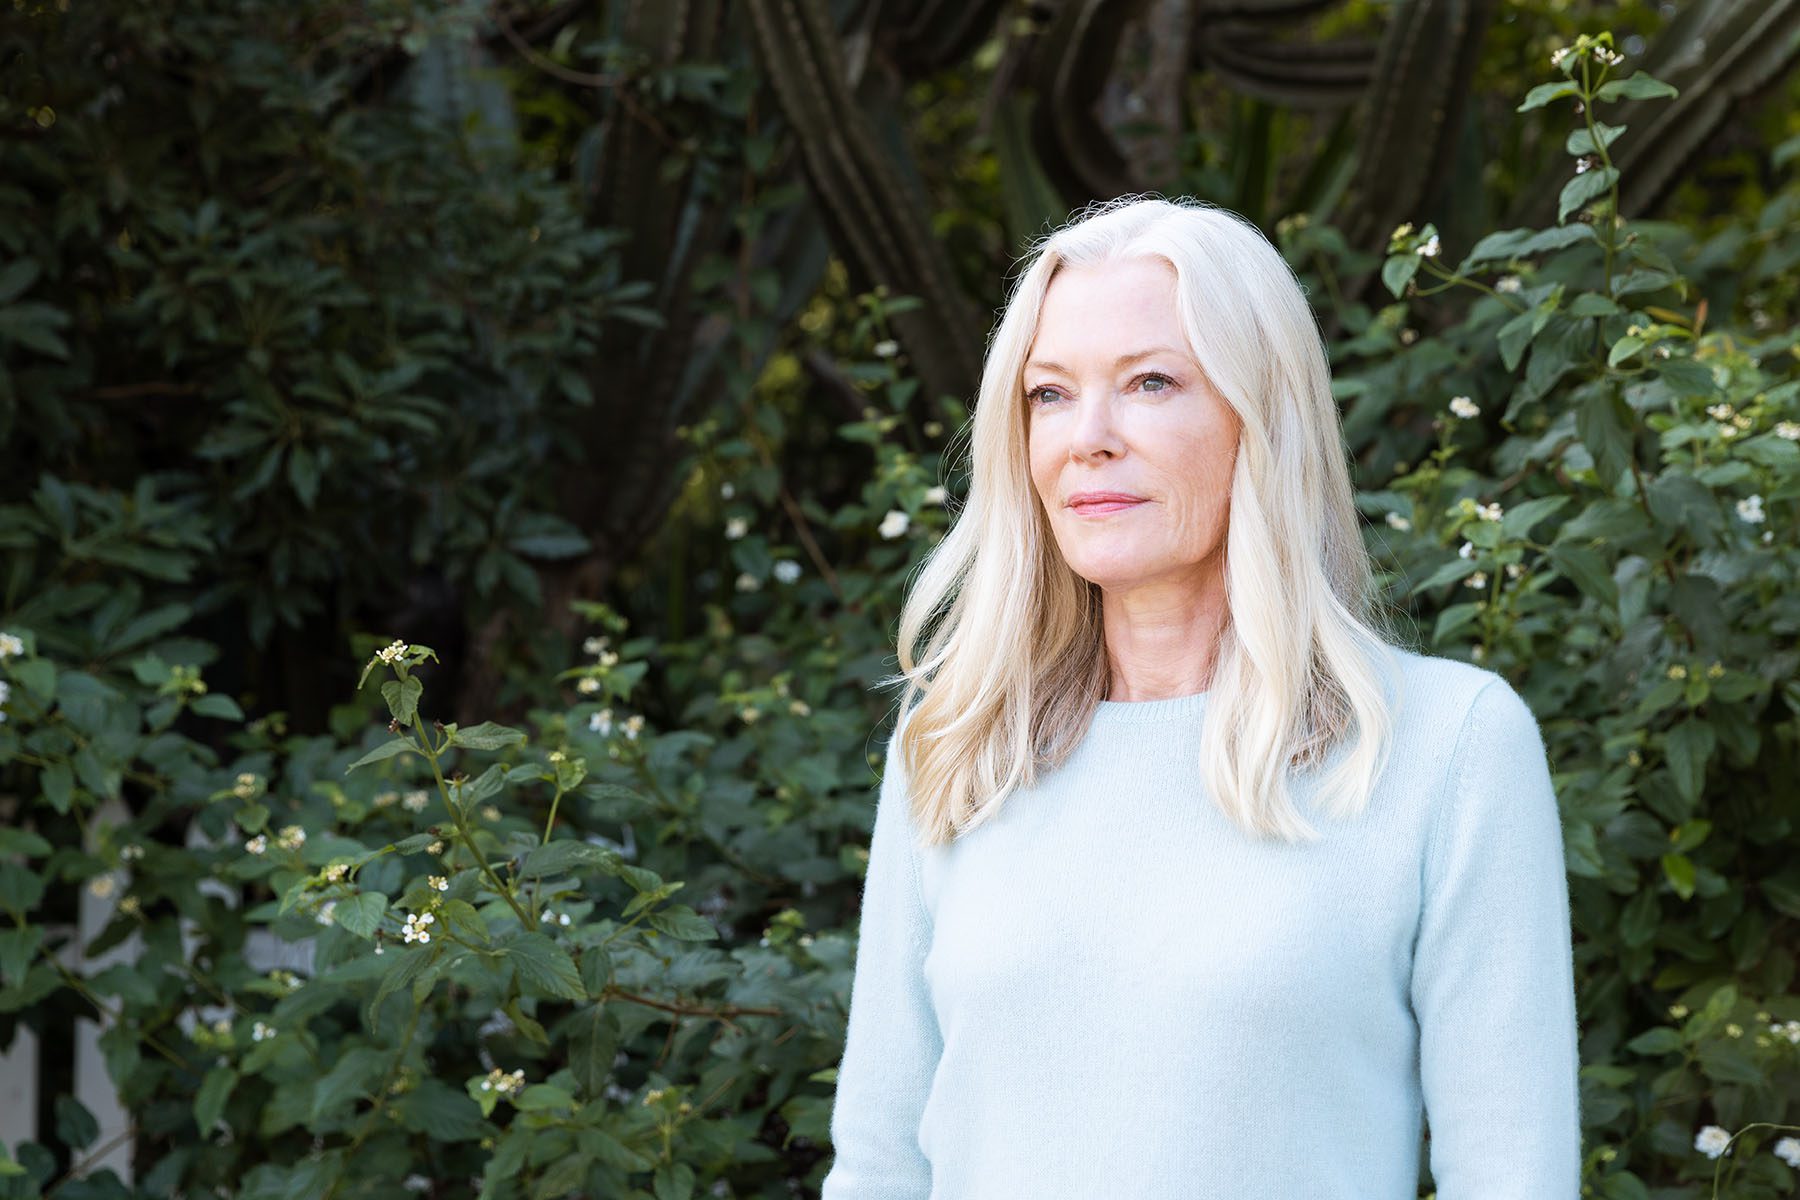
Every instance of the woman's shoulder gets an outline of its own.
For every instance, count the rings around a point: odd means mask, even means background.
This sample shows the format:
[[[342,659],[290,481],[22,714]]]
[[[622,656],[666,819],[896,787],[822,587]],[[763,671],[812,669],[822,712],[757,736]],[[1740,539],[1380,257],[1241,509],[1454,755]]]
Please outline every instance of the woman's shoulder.
[[[1491,742],[1497,739],[1538,738],[1537,719],[1525,699],[1504,675],[1475,663],[1394,647],[1401,682],[1395,724],[1407,737],[1437,746],[1448,763],[1458,757],[1458,750],[1469,741]]]

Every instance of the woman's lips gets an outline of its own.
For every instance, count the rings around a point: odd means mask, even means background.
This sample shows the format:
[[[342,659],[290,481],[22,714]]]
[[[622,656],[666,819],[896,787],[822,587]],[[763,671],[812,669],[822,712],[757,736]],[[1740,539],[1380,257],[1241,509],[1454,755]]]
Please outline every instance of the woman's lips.
[[[1086,516],[1098,516],[1117,512],[1136,507],[1144,503],[1141,499],[1126,500],[1122,499],[1110,499],[1106,500],[1071,503],[1070,508],[1078,514]]]

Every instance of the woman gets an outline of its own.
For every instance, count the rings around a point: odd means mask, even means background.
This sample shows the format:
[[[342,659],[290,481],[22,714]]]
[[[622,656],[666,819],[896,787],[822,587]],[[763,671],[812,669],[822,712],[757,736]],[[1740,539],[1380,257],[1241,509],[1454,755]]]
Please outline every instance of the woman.
[[[1579,1194],[1578,1058],[1569,910],[1559,815],[1536,720],[1507,680],[1479,666],[1413,653],[1374,631],[1369,579],[1323,348],[1300,288],[1279,255],[1248,222],[1198,203],[1129,198],[1102,206],[1044,239],[1018,282],[990,345],[973,420],[968,504],[920,574],[900,621],[901,711],[878,801],[823,1200],[1165,1197],[1398,1200],[1419,1194],[1422,1125],[1439,1200],[1559,1200]]]

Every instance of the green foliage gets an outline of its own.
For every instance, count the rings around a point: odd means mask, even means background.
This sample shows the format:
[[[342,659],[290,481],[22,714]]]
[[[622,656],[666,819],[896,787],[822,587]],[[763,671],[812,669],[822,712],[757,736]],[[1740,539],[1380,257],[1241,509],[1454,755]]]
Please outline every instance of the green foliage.
[[[23,471],[1,505],[0,681],[0,1042],[75,1006],[112,1021],[101,1048],[136,1123],[141,1193],[352,1198],[471,1193],[492,1197],[782,1195],[823,1175],[884,704],[868,683],[888,670],[901,588],[962,492],[945,449],[965,410],[925,395],[899,323],[918,299],[853,289],[838,265],[768,356],[786,265],[703,255],[695,272],[739,292],[709,320],[724,387],[683,426],[682,492],[669,522],[607,597],[569,604],[593,632],[554,678],[513,670],[504,703],[452,722],[447,675],[475,654],[391,613],[404,564],[446,579],[472,609],[557,618],[533,567],[585,544],[557,514],[554,482],[579,472],[560,421],[595,399],[578,363],[627,323],[654,323],[618,266],[621,235],[584,224],[582,195],[553,164],[590,155],[579,106],[538,96],[531,117],[556,130],[521,163],[431,106],[372,93],[481,19],[481,8],[202,5],[194,22],[79,7],[9,27],[58,87],[4,113],[37,129],[7,143],[0,217],[0,413]],[[1279,236],[1345,330],[1331,350],[1383,581],[1438,653],[1469,656],[1515,678],[1542,719],[1562,802],[1577,931],[1588,1184],[1598,1196],[1700,1197],[1729,1163],[1731,1196],[1777,1196],[1794,1174],[1763,1145],[1800,1102],[1796,960],[1796,502],[1800,412],[1793,263],[1800,185],[1714,227],[1618,220],[1617,148],[1636,135],[1606,106],[1664,94],[1643,76],[1612,80],[1606,35],[1578,41],[1520,111],[1576,159],[1555,225],[1482,232],[1452,268],[1448,219],[1400,229],[1378,259],[1320,220],[1289,218]],[[247,656],[232,615],[255,634],[329,613],[306,663],[329,675],[342,629],[389,628],[354,640],[363,675],[324,733],[297,733],[268,697],[224,695]],[[118,1194],[64,1174],[96,1136],[92,1115],[62,1096],[42,1140],[0,1159],[0,1196]],[[157,103],[117,104],[107,54],[158,45]],[[625,95],[683,105],[720,82],[692,63]],[[745,230],[790,213],[794,190],[771,187],[734,210]],[[84,889],[117,909],[86,944],[68,919]],[[1395,302],[1372,312],[1343,282],[1377,273]],[[1733,1152],[1711,1162],[1695,1134],[1714,1124],[1740,1130]],[[83,961],[128,944],[130,960],[84,975]],[[125,403],[138,424],[95,450]],[[765,128],[746,154],[778,155]]]
[[[1733,311],[1684,274],[1683,261],[1713,276],[1734,272],[1741,295],[1777,285],[1800,210],[1800,185],[1789,183],[1750,238],[1731,223],[1703,242],[1688,228],[1621,219],[1610,147],[1626,130],[1600,120],[1610,102],[1673,94],[1642,72],[1614,81],[1611,36],[1582,37],[1555,58],[1563,78],[1532,89],[1520,111],[1573,103],[1581,124],[1566,140],[1575,164],[1555,227],[1489,234],[1452,268],[1434,227],[1396,229],[1381,275],[1399,303],[1370,319],[1337,351],[1339,388],[1356,399],[1347,423],[1358,428],[1421,402],[1446,405],[1414,462],[1388,460],[1389,482],[1360,496],[1395,599],[1417,615],[1435,652],[1466,655],[1515,679],[1542,718],[1562,806],[1577,938],[1588,1181],[1598,1195],[1628,1197],[1690,1179],[1707,1185],[1657,1195],[1775,1196],[1791,1186],[1795,1172],[1762,1143],[1793,1128],[1800,1101],[1800,1003],[1794,1000],[1797,826],[1792,781],[1800,770],[1795,505],[1800,496],[1800,383],[1792,309]],[[1717,1156],[1725,1129],[1741,1129],[1724,1192],[1713,1191]],[[1454,289],[1476,296],[1460,311],[1427,299]],[[1312,233],[1290,228],[1290,246]]]

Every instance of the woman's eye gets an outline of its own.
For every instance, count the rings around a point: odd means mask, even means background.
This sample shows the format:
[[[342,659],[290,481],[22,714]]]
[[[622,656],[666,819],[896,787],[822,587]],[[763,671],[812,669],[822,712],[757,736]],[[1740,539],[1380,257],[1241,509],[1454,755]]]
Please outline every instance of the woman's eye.
[[[1144,377],[1142,382],[1146,390],[1157,391],[1166,390],[1168,386],[1173,386],[1174,381],[1168,377],[1157,373],[1152,373]],[[1165,387],[1151,388],[1147,386],[1153,382],[1161,382]]]
[[[1054,390],[1047,387],[1040,387],[1027,393],[1027,401],[1034,404],[1043,403],[1058,398],[1058,394]]]

